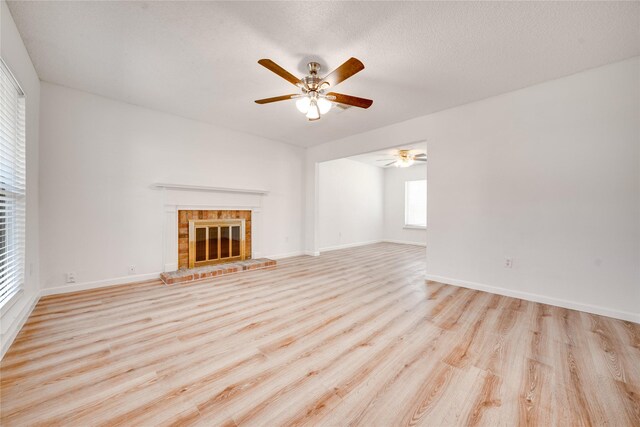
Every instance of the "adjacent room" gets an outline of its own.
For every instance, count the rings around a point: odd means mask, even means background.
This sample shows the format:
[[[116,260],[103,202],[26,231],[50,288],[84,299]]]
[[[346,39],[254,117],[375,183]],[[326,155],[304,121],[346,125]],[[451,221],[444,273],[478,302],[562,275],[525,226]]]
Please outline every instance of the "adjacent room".
[[[319,163],[318,189],[318,244],[320,253],[333,250],[382,242],[422,246],[426,247],[427,203],[426,167],[427,160],[426,143],[417,143],[330,161]]]
[[[0,0],[0,426],[410,426],[640,426],[640,1],[513,2],[509,1],[446,2],[20,1]]]

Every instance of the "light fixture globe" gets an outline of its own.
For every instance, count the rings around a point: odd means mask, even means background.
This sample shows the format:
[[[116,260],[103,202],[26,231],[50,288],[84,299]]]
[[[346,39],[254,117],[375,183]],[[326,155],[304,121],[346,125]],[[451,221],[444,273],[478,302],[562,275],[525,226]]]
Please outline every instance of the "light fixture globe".
[[[328,113],[332,106],[332,104],[328,99],[324,98],[319,98],[317,101],[318,109],[319,107],[320,114],[324,115],[324,114]]]
[[[306,117],[310,120],[318,120],[320,117],[320,111],[316,100],[315,99],[311,99],[309,108],[306,114]]]
[[[299,98],[296,102],[296,108],[302,113],[306,115],[308,111],[311,103],[311,99],[308,96],[304,96]]]

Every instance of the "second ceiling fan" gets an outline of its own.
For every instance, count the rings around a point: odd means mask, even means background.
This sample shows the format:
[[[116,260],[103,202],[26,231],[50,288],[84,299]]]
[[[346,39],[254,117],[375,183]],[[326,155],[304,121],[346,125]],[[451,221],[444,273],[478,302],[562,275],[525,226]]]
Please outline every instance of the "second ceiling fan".
[[[390,162],[382,166],[387,167],[392,165],[396,167],[401,167],[403,168],[412,166],[416,162],[427,162],[427,154],[419,152],[415,153],[416,150],[403,149],[399,149],[396,153],[392,154],[393,158],[391,159],[382,159],[377,162]]]
[[[320,64],[316,62],[308,62],[309,75],[299,79],[269,59],[260,59],[258,63],[301,89],[301,93],[291,94],[254,101],[259,104],[264,104],[287,100],[296,99],[296,107],[311,121],[318,120],[331,109],[333,103],[337,103],[366,109],[372,105],[373,100],[327,91],[365,68],[363,63],[357,59],[352,57],[325,77],[319,77]]]

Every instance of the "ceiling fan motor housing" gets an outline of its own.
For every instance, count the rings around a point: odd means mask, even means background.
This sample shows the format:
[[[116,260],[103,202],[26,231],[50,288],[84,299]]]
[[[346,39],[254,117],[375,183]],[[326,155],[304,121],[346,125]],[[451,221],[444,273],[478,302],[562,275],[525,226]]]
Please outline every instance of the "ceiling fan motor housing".
[[[307,90],[310,91],[317,91],[321,82],[321,78],[317,76],[321,67],[319,63],[315,62],[308,63],[309,72],[310,74],[302,79]]]
[[[316,91],[318,90],[321,79],[316,76],[307,76],[302,79],[306,88],[310,91]]]

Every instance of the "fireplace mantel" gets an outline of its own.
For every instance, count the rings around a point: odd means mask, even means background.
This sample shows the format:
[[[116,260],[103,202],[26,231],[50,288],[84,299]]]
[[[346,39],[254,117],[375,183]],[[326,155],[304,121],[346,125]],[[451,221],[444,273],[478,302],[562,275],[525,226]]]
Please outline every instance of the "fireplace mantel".
[[[180,184],[160,183],[156,183],[152,186],[159,188],[177,190],[202,191],[211,192],[236,193],[247,194],[267,195],[269,192],[268,190],[235,188],[217,187],[194,185]]]
[[[218,187],[184,184],[160,183],[154,183],[151,188],[157,188],[162,195],[162,202],[164,214],[163,241],[163,268],[165,272],[177,270],[179,265],[178,258],[178,214],[180,210],[251,210],[251,215],[251,246],[251,253],[246,257],[257,258],[262,257],[262,211],[264,199],[268,198],[268,190],[238,188]]]

